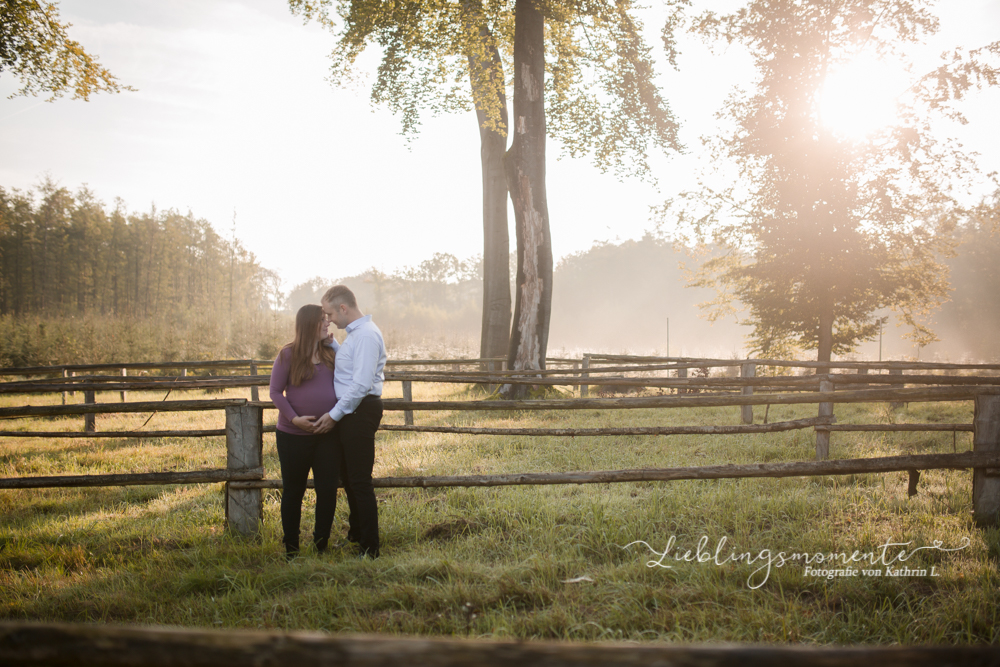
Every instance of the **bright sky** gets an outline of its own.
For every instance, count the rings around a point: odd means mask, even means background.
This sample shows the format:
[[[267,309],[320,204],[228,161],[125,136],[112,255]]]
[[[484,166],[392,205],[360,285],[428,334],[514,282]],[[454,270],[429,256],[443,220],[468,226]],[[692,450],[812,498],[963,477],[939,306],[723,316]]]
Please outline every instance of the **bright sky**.
[[[478,131],[473,113],[424,120],[422,133],[409,145],[398,133],[399,120],[382,110],[372,110],[365,89],[352,92],[330,86],[327,79],[333,36],[292,16],[283,0],[65,0],[60,3],[62,18],[74,24],[69,33],[135,92],[94,96],[90,102],[36,98],[3,99],[18,87],[11,75],[0,77],[0,187],[25,189],[37,184],[46,172],[71,191],[86,183],[109,206],[120,196],[131,210],[176,209],[207,219],[227,237],[236,211],[236,234],[266,267],[279,271],[287,288],[316,275],[331,279],[356,273],[373,266],[389,272],[445,251],[463,258],[482,252],[481,193]],[[681,121],[690,155],[655,161],[661,189],[633,180],[622,183],[583,160],[557,160],[559,147],[549,142],[547,176],[550,219],[555,257],[588,249],[596,241],[637,238],[651,227],[648,210],[693,183],[699,135],[712,130],[712,116],[731,87],[753,73],[738,51],[713,56],[697,42],[684,42],[680,72],[663,74],[664,95]],[[933,55],[951,45],[980,46],[996,38],[1000,19],[1000,0],[951,0],[939,6],[943,30],[926,52]],[[966,107],[971,125],[954,130],[967,146],[982,153],[984,171],[1000,170],[1000,132],[991,112],[1000,105],[1000,94],[993,91],[975,96]],[[658,49],[661,20],[650,14],[646,20],[649,43]]]

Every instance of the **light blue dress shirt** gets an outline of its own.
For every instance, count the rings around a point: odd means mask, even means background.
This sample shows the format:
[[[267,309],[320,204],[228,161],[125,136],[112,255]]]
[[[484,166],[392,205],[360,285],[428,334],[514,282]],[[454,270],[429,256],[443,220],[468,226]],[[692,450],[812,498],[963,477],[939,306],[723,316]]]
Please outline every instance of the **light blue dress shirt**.
[[[346,414],[352,414],[366,395],[381,396],[384,379],[384,367],[387,360],[383,338],[380,330],[372,321],[372,315],[367,315],[345,326],[347,334],[345,341],[336,348],[336,361],[334,375],[334,385],[338,401],[329,414],[333,420],[340,421]]]

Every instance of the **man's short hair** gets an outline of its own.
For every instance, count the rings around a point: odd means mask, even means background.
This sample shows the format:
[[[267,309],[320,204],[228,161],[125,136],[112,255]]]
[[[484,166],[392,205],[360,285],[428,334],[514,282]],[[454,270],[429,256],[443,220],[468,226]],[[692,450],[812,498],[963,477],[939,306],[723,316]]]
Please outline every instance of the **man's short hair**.
[[[352,291],[347,287],[343,285],[335,285],[327,290],[321,300],[330,304],[344,303],[351,308],[357,308],[357,303],[356,298]]]

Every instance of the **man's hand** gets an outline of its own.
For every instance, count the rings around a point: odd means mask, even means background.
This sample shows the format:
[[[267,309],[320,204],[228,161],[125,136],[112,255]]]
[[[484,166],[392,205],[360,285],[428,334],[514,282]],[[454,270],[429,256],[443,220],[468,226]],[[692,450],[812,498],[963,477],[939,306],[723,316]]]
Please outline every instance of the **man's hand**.
[[[298,416],[292,419],[292,424],[299,429],[309,433],[314,433],[316,424],[314,416]]]
[[[316,420],[313,426],[313,433],[318,434],[326,433],[333,429],[335,422],[330,415],[326,413]]]

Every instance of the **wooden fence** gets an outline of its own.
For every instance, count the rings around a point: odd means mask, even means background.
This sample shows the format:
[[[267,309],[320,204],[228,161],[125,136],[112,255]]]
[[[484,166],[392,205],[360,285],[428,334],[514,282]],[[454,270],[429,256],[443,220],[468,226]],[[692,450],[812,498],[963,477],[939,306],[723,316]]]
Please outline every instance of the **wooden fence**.
[[[481,435],[585,436],[767,433],[810,428],[816,432],[816,461],[649,469],[493,475],[405,477],[375,479],[377,487],[426,487],[564,484],[825,475],[909,471],[911,494],[916,492],[920,469],[973,468],[973,507],[978,522],[994,524],[1000,511],[1000,377],[982,374],[1000,369],[995,365],[838,362],[833,364],[771,360],[715,360],[587,355],[579,360],[556,360],[565,367],[531,372],[505,370],[496,360],[399,360],[392,366],[445,366],[446,370],[424,371],[388,370],[385,380],[402,382],[404,400],[385,400],[386,410],[404,412],[404,424],[384,424],[383,430]],[[248,360],[231,362],[177,362],[164,364],[40,367],[0,370],[0,375],[58,375],[1,383],[0,393],[27,394],[83,391],[85,404],[0,407],[0,418],[84,415],[84,432],[34,431],[0,431],[0,437],[173,437],[226,436],[228,465],[225,469],[162,473],[13,478],[0,479],[0,488],[19,488],[225,482],[227,522],[237,533],[256,534],[262,518],[261,489],[280,488],[281,479],[265,479],[262,463],[263,432],[263,412],[274,404],[256,400],[256,389],[270,380],[256,370],[267,362]],[[668,426],[576,429],[452,427],[414,424],[414,412],[438,411],[662,409],[739,406],[742,424],[722,426]],[[973,452],[939,454],[828,461],[832,431],[918,431],[973,431]],[[834,404],[865,402],[975,401],[974,424],[836,424]],[[479,385],[489,389],[508,384],[579,386],[581,397],[531,400],[412,401],[412,382],[447,382]],[[111,413],[213,410],[225,410],[226,429],[155,431],[96,431],[96,415]],[[189,400],[126,402],[127,390],[180,390],[249,387],[254,393],[250,399]],[[121,368],[126,370],[251,369],[249,376],[175,377],[68,374]],[[773,423],[754,423],[753,406],[818,404],[817,417]],[[844,368],[858,372],[811,375],[761,375],[757,368]],[[590,397],[590,387],[606,390],[657,389],[657,396]],[[687,377],[692,367],[707,376],[711,369],[734,369],[731,377]],[[121,393],[122,402],[95,403],[96,391]],[[978,375],[902,374],[906,371],[976,371]],[[873,385],[888,385],[890,389],[867,389]]]
[[[591,666],[648,667],[668,665],[678,667],[827,667],[839,664],[860,667],[938,667],[942,666],[985,667],[1000,664],[1000,647],[993,645],[886,647],[844,646],[822,647],[749,645],[737,646],[711,645],[641,645],[633,643],[580,643],[541,641],[501,641],[356,635],[331,635],[314,632],[216,631],[173,628],[120,627],[105,625],[27,623],[0,621],[0,664],[21,667],[48,667],[58,665],[87,665],[91,667],[179,667],[225,667],[251,665],[325,665],[331,667],[372,667],[376,665],[406,665],[410,667],[492,667]]]

